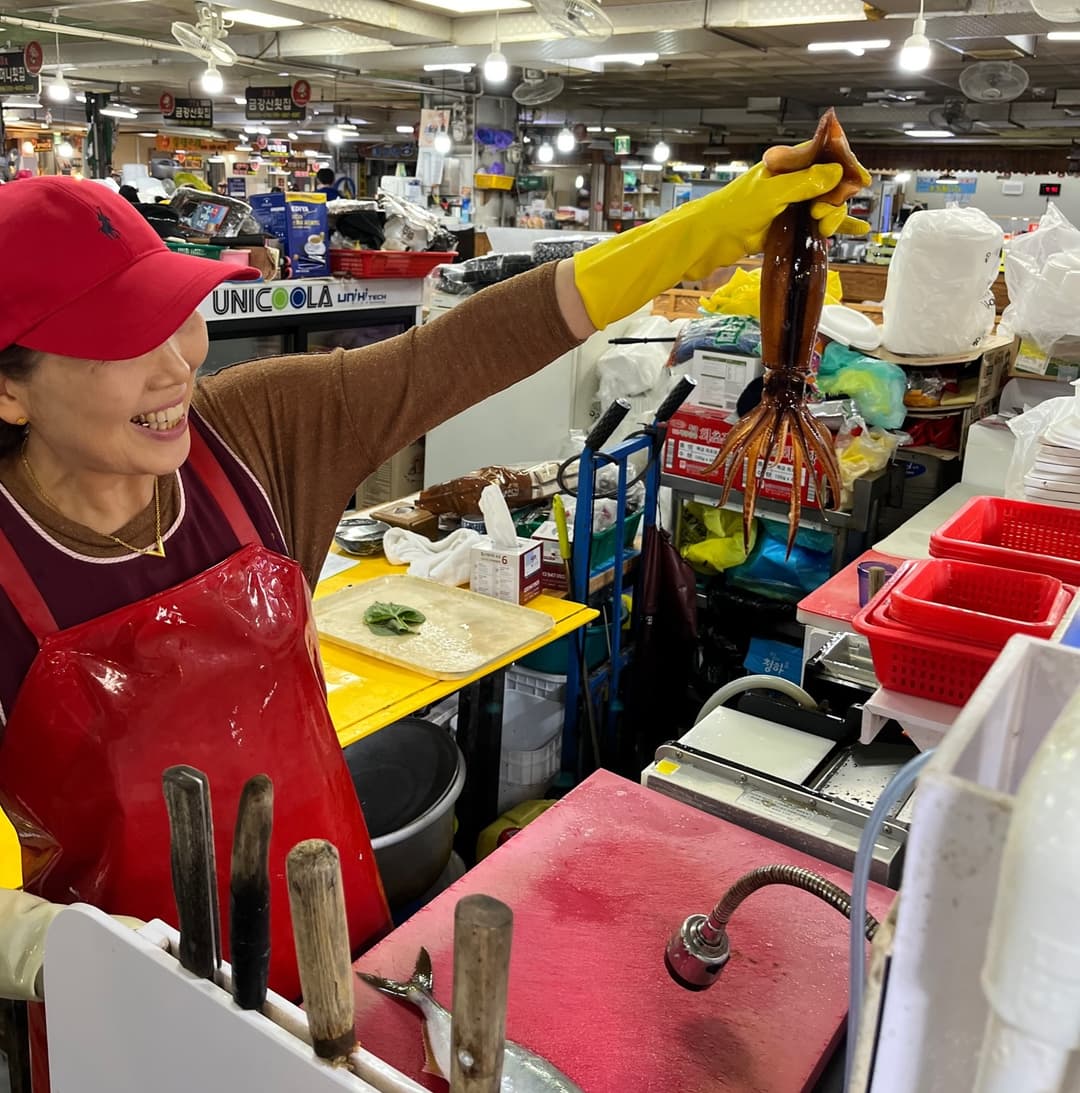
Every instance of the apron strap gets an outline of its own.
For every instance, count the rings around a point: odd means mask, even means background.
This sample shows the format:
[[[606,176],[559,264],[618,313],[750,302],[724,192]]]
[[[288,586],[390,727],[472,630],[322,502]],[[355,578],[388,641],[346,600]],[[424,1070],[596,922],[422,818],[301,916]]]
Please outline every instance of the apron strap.
[[[49,608],[30,575],[4,533],[0,529],[0,585],[15,609],[40,646],[47,636],[58,631],[58,626]]]
[[[252,544],[262,544],[262,539],[234,487],[198,429],[191,426],[189,430],[191,441],[188,462],[211,494],[230,526],[241,546]]]

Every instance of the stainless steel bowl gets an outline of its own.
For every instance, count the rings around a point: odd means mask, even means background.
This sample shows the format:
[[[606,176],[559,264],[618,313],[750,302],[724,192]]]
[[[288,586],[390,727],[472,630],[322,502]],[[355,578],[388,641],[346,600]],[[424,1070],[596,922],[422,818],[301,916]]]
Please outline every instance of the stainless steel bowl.
[[[339,523],[335,532],[335,541],[340,548],[351,555],[362,556],[374,555],[382,552],[382,540],[390,525],[365,517],[346,517]]]

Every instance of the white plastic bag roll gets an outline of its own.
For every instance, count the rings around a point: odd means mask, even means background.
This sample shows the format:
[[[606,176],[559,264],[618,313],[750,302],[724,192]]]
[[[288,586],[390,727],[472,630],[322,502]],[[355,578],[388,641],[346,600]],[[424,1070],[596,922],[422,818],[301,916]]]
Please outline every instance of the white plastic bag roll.
[[[982,211],[969,207],[915,212],[906,223],[889,266],[883,313],[883,345],[893,353],[928,356],[962,353],[973,347],[992,329],[996,312],[990,287],[998,273],[1004,231]]]

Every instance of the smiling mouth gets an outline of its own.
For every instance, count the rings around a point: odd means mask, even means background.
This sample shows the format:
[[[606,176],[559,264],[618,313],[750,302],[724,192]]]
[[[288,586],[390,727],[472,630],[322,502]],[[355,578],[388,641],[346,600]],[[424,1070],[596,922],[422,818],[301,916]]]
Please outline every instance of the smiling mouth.
[[[130,419],[133,424],[152,431],[167,431],[177,425],[185,415],[185,407],[183,402],[169,408],[135,416]]]

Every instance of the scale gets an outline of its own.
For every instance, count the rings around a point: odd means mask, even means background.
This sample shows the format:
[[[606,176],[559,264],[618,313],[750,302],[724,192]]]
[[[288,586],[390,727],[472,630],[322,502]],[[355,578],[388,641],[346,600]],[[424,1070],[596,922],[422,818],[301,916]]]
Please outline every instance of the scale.
[[[884,739],[867,745],[857,743],[862,704],[877,688],[864,638],[843,633],[830,641],[806,666],[807,689],[821,702],[823,695],[843,716],[810,711],[749,693],[740,697],[741,709],[715,709],[678,740],[661,745],[640,780],[647,787],[850,871],[865,823],[885,786],[916,750],[908,741]],[[898,888],[912,805],[911,796],[894,807],[876,842],[870,877],[890,887]]]

